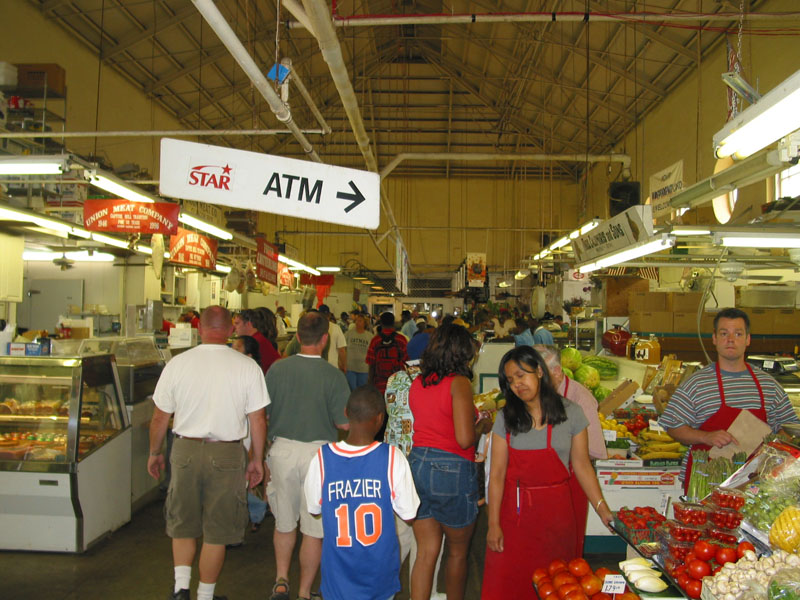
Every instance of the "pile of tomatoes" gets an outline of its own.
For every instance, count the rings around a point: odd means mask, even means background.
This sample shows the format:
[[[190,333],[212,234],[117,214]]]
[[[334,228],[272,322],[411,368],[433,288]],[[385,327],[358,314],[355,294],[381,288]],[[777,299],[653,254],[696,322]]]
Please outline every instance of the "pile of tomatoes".
[[[618,572],[604,568],[600,568],[593,572],[585,559],[577,558],[567,562],[560,560],[554,560],[546,568],[542,567],[534,570],[532,579],[541,600],[612,600],[611,595],[601,592],[603,581],[606,575]],[[639,600],[638,595],[629,592],[615,596],[617,600]]]
[[[747,550],[754,550],[753,545],[748,542],[740,542],[737,547],[718,546],[706,540],[698,540],[694,545],[691,552],[687,554],[682,564],[669,569],[671,575],[691,599],[698,599],[701,595],[703,577],[715,574],[728,562],[735,563],[742,557]]]
[[[653,534],[655,526],[656,528],[667,519],[664,516],[657,512],[655,508],[648,506],[642,507],[638,506],[631,510],[626,507],[620,508],[616,515],[617,520],[622,523],[624,532],[629,540],[635,544],[654,540]]]
[[[642,414],[637,414],[634,418],[627,420],[623,421],[623,423],[628,429],[630,433],[634,436],[638,436],[641,431],[648,428],[649,424],[647,420]]]

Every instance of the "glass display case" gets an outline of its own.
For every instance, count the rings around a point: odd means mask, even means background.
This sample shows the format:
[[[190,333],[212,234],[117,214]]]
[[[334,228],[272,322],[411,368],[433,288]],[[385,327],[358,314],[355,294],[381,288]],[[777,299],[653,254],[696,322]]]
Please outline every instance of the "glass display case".
[[[79,357],[0,357],[0,531],[0,549],[83,551],[91,542],[130,520],[130,463],[131,441],[128,415],[123,403],[114,357],[107,354]]]

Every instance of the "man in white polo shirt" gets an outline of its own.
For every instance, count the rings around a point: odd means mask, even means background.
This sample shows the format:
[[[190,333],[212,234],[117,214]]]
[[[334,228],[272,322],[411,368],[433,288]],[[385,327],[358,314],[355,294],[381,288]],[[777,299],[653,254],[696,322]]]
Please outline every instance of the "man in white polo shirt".
[[[248,518],[246,490],[258,484],[264,476],[263,459],[266,431],[265,408],[270,401],[259,364],[225,345],[233,330],[231,313],[220,306],[212,306],[202,312],[199,329],[202,344],[172,359],[162,373],[153,396],[155,407],[150,427],[150,455],[147,471],[155,478],[159,478],[166,464],[161,449],[171,416],[175,438],[170,456],[171,478],[165,509],[167,535],[172,538],[175,582],[171,599],[191,600],[189,589],[197,538],[204,537],[200,554],[197,600],[225,599],[214,595],[215,584],[224,563],[226,544],[241,544]],[[253,452],[249,464],[242,442],[250,428]]]

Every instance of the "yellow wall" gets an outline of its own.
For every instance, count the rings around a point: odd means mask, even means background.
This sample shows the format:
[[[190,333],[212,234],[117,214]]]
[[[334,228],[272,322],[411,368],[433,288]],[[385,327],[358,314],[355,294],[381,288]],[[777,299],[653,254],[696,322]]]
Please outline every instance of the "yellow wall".
[[[44,18],[38,9],[26,0],[7,0],[2,3],[2,16],[0,20],[1,60],[12,63],[57,63],[65,69],[67,90],[66,113],[66,130],[73,131],[162,129],[180,128],[179,123],[145,96],[140,90],[106,65],[100,71],[101,82],[99,119],[96,128],[98,60],[86,46],[51,19]],[[100,138],[97,143],[97,154],[117,167],[129,162],[138,164],[156,177],[158,169],[158,138]],[[85,157],[93,153],[94,138],[75,138],[68,141],[67,147]],[[48,108],[63,115],[64,102],[54,100],[48,103]]]

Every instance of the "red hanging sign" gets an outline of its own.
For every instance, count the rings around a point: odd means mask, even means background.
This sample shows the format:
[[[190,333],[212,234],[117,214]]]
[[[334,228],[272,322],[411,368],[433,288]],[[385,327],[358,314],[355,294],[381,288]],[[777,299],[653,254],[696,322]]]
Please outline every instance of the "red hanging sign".
[[[217,242],[203,235],[179,227],[176,235],[170,236],[170,261],[174,263],[198,267],[206,269],[214,269],[216,264]]]
[[[258,279],[277,286],[278,280],[278,251],[276,247],[260,237],[257,241],[257,249],[256,272]]]
[[[136,234],[161,234],[172,235],[177,233],[180,205],[171,203],[152,203],[138,202],[121,199],[86,199],[83,204],[84,220],[84,225],[87,230]]]

